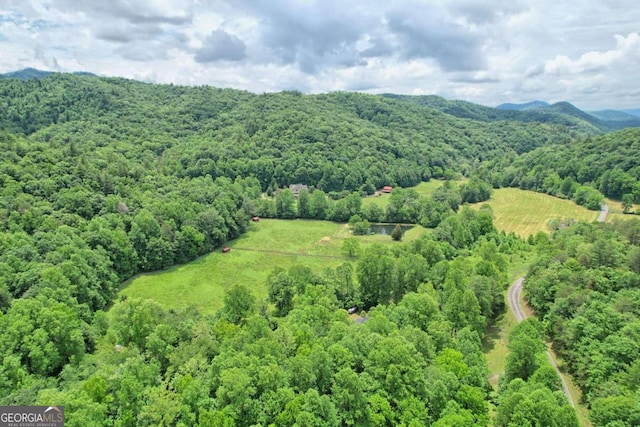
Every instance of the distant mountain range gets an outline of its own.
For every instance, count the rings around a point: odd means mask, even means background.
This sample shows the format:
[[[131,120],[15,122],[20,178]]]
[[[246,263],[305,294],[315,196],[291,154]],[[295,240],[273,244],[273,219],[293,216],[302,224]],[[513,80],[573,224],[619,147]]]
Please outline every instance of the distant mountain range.
[[[521,111],[531,109],[543,107],[548,107],[550,104],[544,101],[535,100],[537,101],[532,101],[527,103],[519,104],[505,103],[501,104],[496,107],[497,109]]]
[[[637,120],[640,116],[640,110],[635,110],[639,114],[634,114],[626,112],[622,110],[602,110],[598,111],[591,111],[587,113],[602,120],[611,121],[623,121]],[[633,109],[628,111],[634,111]]]
[[[531,102],[519,104],[506,103],[498,105],[497,109],[516,111],[529,111],[534,110],[538,112],[557,112],[561,114],[578,117],[582,120],[590,123],[604,131],[609,130],[615,130],[630,127],[640,127],[640,109],[630,110],[605,110],[585,112],[566,102],[562,102],[551,105],[544,101],[535,100]]]
[[[582,131],[592,133],[608,132],[630,127],[640,127],[640,109],[619,110],[607,110],[587,112],[581,110],[566,101],[553,104],[538,100],[520,104],[510,103],[503,103],[494,108],[459,100],[448,100],[435,95],[419,96],[384,94],[385,97],[433,108],[456,117],[484,121],[495,121],[512,120],[524,122],[536,122],[562,125]],[[57,72],[26,68],[18,71],[0,74],[0,79],[17,79],[22,80],[41,79]],[[73,72],[74,75],[93,76],[97,75],[87,72]]]
[[[438,96],[415,96],[387,94],[382,96],[431,107],[457,117],[485,121],[497,121],[512,120],[524,122],[535,122],[564,125],[582,132],[599,133],[612,131],[630,127],[640,127],[640,117],[629,116],[625,120],[618,117],[617,121],[606,117],[598,117],[585,112],[567,102],[560,102],[551,105],[543,101],[535,101],[523,104],[502,104],[495,108],[458,100],[447,100]]]
[[[640,117],[640,109],[628,109],[624,110],[620,110],[623,112],[634,116]]]
[[[17,71],[0,74],[0,79],[16,79],[20,80],[41,79],[46,77],[57,72],[51,71],[40,70],[32,68],[25,68]],[[79,75],[96,76],[95,74],[88,72],[83,72],[81,71],[72,73],[70,74]]]

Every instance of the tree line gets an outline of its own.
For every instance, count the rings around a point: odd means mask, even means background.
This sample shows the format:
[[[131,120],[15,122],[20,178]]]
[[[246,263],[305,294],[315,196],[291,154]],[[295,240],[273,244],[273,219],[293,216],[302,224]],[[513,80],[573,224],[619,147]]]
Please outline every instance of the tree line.
[[[595,426],[632,426],[640,423],[640,402],[638,398],[640,365],[637,356],[640,352],[639,315],[638,310],[640,279],[640,220],[631,220],[609,224],[591,224],[581,223],[556,232],[552,240],[539,242],[538,257],[530,268],[524,287],[528,301],[542,321],[545,332],[552,341],[555,352],[565,360],[567,368],[582,391],[583,399],[590,409],[590,418]]]

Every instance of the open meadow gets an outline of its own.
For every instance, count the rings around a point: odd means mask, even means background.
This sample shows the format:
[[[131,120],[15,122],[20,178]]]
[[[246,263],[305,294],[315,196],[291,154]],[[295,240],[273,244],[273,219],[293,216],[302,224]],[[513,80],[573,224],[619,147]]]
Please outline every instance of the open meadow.
[[[624,220],[634,218],[634,215],[628,214],[624,214],[622,204],[620,201],[611,199],[609,198],[605,198],[605,203],[610,207],[609,213],[607,217],[607,223],[616,220]],[[640,212],[640,205],[634,204],[630,211],[631,213]]]
[[[492,196],[490,200],[472,205],[473,209],[478,209],[484,204],[491,206],[494,216],[494,223],[497,229],[515,233],[525,238],[541,231],[548,232],[552,231],[549,224],[553,219],[572,219],[578,221],[595,221],[599,212],[589,210],[570,201],[539,193],[513,188],[501,188],[493,191]]]
[[[252,223],[247,233],[227,245],[232,249],[226,254],[219,250],[203,256],[192,262],[157,272],[142,274],[123,284],[120,294],[130,297],[151,299],[168,308],[182,308],[195,304],[203,313],[212,314],[222,307],[225,289],[235,284],[243,284],[250,288],[259,301],[267,297],[267,277],[275,267],[280,267],[286,270],[295,265],[304,265],[319,273],[327,267],[334,268],[349,259],[342,253],[342,243],[345,238],[352,237],[347,225],[326,221],[264,219],[257,223]],[[375,242],[395,244],[389,236],[374,235],[370,236],[357,236],[362,248]],[[418,226],[406,232],[404,241],[418,238],[426,229]]]

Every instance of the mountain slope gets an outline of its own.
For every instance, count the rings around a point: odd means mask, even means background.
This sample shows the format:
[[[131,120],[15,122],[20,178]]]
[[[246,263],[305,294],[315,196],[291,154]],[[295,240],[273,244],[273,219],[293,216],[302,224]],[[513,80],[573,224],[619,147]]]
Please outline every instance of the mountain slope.
[[[628,121],[637,119],[638,117],[623,111],[613,110],[601,110],[597,111],[590,111],[587,113],[599,119],[606,121]]]
[[[20,80],[41,79],[56,73],[58,73],[53,71],[40,70],[32,68],[26,68],[21,70],[0,74],[0,79],[15,79]],[[80,71],[71,73],[70,74],[85,76],[95,76],[95,74],[87,72]]]
[[[571,140],[573,130],[551,124],[465,120],[425,106],[380,96],[349,93],[306,95],[296,92],[257,95],[239,90],[148,84],[130,80],[55,74],[40,80],[0,80],[0,127],[57,144],[75,143],[76,148],[88,151],[126,141],[145,147],[156,157],[161,156],[164,166],[190,176],[257,176],[265,190],[271,184],[286,185],[299,182],[321,187],[327,191],[356,190],[367,184],[377,187],[394,183],[407,187],[432,176],[442,176],[447,171],[469,171],[477,163],[488,159],[521,153],[557,140]],[[181,158],[194,158],[192,164]]]
[[[496,106],[497,109],[510,110],[516,110],[520,111],[525,110],[542,107],[546,107],[551,105],[544,101],[535,100],[537,101],[533,101],[526,103],[519,104],[509,103],[504,103]]]
[[[531,108],[524,110],[514,110],[493,108],[458,100],[451,101],[435,96],[417,96],[395,95],[388,94],[383,96],[437,109],[443,112],[457,117],[483,121],[516,121],[528,123],[533,122],[560,125],[573,129],[581,133],[594,134],[610,131],[619,128],[589,115],[567,103],[560,103],[545,107]]]
[[[620,200],[626,195],[640,204],[640,128],[630,128],[615,132],[586,138],[567,144],[553,144],[538,148],[523,155],[515,161],[498,159],[495,163],[483,165],[484,172],[494,177],[490,179],[496,186],[515,186],[526,189],[574,198],[577,184],[587,185],[599,190],[604,196]]]

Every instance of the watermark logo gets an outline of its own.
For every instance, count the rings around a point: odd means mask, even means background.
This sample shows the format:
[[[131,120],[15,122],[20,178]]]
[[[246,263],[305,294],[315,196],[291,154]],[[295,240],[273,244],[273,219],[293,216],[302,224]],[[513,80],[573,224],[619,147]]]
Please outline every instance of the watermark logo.
[[[64,406],[0,406],[0,427],[64,427]]]

